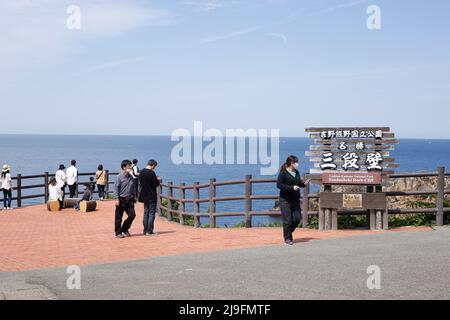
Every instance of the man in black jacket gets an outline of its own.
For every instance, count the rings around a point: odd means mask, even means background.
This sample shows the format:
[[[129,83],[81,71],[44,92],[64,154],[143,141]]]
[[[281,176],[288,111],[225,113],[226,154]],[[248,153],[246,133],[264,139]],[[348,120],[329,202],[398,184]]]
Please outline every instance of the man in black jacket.
[[[154,171],[158,163],[154,160],[150,160],[146,168],[140,171],[139,175],[140,193],[139,201],[144,204],[144,217],[143,221],[144,229],[143,233],[146,236],[158,235],[154,230],[154,225],[155,215],[157,203],[157,188],[160,184],[160,182]]]

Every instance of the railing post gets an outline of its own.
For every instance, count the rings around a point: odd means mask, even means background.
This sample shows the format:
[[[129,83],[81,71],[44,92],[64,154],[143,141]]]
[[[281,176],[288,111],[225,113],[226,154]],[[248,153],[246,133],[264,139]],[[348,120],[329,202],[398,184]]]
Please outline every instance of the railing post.
[[[17,198],[17,207],[22,207],[22,176],[21,174],[17,174],[17,186],[16,190]]]
[[[216,180],[217,179],[213,178],[211,180],[210,178],[209,193],[209,200],[210,198],[209,205],[209,222],[210,228],[215,228],[216,226],[216,220],[215,216],[216,210],[216,203],[214,199],[216,196],[216,184],[215,186]]]
[[[45,172],[44,175],[44,199],[45,197],[44,202],[45,204],[48,201],[49,197],[48,187],[49,185],[49,172]]]
[[[167,210],[167,217],[168,221],[172,221],[173,219],[172,215],[172,211],[173,206],[171,198],[173,197],[173,182],[168,182],[168,193]]]
[[[251,216],[252,206],[252,202],[251,198],[252,192],[252,185],[251,178],[252,180],[252,175],[246,175],[245,180],[245,206],[244,210],[245,216],[245,224],[246,228],[251,228],[252,226],[252,220]]]
[[[309,197],[310,187],[308,183],[307,185],[305,185],[303,194],[302,211],[302,226],[303,228],[307,228],[308,226],[308,221],[309,201]],[[304,181],[306,181],[307,177],[305,173],[304,177]]]
[[[184,203],[185,195],[185,191],[184,186],[185,188],[185,183],[180,183],[179,196],[179,216],[180,224],[183,225],[184,225],[184,215],[183,215],[185,211],[185,201]]]
[[[106,200],[110,199],[109,198],[109,181],[110,179],[109,174],[109,170],[105,170],[105,175],[106,183],[105,190]]]
[[[199,226],[200,228],[200,218],[198,215],[200,212],[200,204],[198,200],[199,200],[199,182],[195,182],[193,186],[194,202],[194,227],[198,228]]]
[[[161,207],[162,203],[162,185],[163,181],[164,180],[160,179],[160,184],[157,188],[157,214],[158,216],[162,216],[162,211]]]
[[[437,183],[437,190],[436,205],[437,209],[436,218],[436,225],[439,226],[443,226],[444,218],[444,210],[445,188],[445,167],[438,167],[437,170],[438,174]]]

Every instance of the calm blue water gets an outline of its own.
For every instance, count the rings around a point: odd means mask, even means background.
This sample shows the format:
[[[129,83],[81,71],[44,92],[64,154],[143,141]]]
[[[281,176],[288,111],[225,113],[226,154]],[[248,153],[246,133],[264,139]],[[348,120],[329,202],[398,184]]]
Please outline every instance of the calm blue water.
[[[136,158],[140,160],[140,168],[144,167],[148,159],[155,158],[158,162],[158,174],[165,182],[172,181],[176,184],[183,182],[190,184],[197,181],[203,183],[214,177],[218,180],[243,179],[246,174],[251,174],[255,177],[260,177],[260,165],[174,165],[170,158],[172,147],[176,144],[170,141],[170,137],[140,136],[57,136],[35,135],[0,135],[0,164],[7,163],[12,167],[12,175],[19,173],[23,175],[40,174],[46,171],[54,173],[61,162],[68,166],[71,159],[77,159],[79,172],[94,172],[100,163],[113,172],[118,172],[121,160]],[[418,140],[402,139],[391,154],[401,166],[396,172],[433,171],[440,165],[450,168],[450,140]],[[290,154],[298,155],[301,159],[301,171],[307,171],[310,165],[304,153],[312,142],[310,138],[282,138],[280,145],[280,160],[282,161]],[[218,196],[233,195],[241,195],[244,191],[244,185],[222,187],[218,188]],[[222,211],[240,211],[244,208],[241,202],[219,203],[217,210]],[[254,186],[254,194],[272,194],[277,192],[273,185],[263,185]],[[274,205],[274,201],[255,201],[253,206],[255,210],[271,209]],[[231,224],[239,222],[239,218],[222,218],[218,224]],[[255,224],[267,222],[267,218],[257,218]],[[207,197],[206,189],[200,197]],[[38,199],[25,204],[43,201]],[[204,204],[201,209],[206,210],[208,205]]]

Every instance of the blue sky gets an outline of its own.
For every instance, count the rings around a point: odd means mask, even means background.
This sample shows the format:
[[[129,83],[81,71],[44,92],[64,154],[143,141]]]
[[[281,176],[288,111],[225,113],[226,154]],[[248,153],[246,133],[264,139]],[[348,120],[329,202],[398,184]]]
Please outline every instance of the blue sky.
[[[0,104],[3,115],[0,133],[107,134],[169,134],[178,127],[193,130],[194,120],[202,120],[205,128],[233,128],[280,129],[281,136],[305,136],[304,128],[314,126],[389,126],[402,138],[450,138],[450,2],[443,0],[426,1],[412,0],[225,0],[121,1],[2,0],[0,6]],[[67,5],[76,4],[81,8],[81,30],[66,29]],[[368,5],[378,5],[381,10],[381,30],[369,30],[366,26]]]

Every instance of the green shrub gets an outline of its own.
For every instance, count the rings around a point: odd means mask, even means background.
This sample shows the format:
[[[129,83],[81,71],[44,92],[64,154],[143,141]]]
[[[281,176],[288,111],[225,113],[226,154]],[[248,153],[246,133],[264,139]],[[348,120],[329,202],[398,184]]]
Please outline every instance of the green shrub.
[[[172,209],[177,211],[180,205],[179,201],[171,201]],[[162,198],[161,204],[162,206],[167,207],[168,205],[168,200],[164,198],[163,200]],[[174,214],[172,216],[172,220],[179,223],[180,221],[178,215]],[[162,216],[166,217],[167,219],[167,211],[166,209],[162,209],[161,212]]]
[[[404,214],[400,215],[393,215],[389,216],[389,226],[392,228],[408,226],[431,226],[435,224],[436,218],[435,214]]]
[[[308,228],[313,229],[318,229],[319,225],[319,221],[318,216],[308,216]]]
[[[338,216],[338,228],[341,229],[348,229],[363,228],[367,228],[368,224],[367,217],[364,215],[357,215],[353,216]]]

